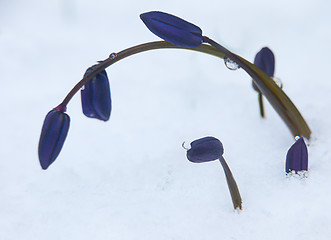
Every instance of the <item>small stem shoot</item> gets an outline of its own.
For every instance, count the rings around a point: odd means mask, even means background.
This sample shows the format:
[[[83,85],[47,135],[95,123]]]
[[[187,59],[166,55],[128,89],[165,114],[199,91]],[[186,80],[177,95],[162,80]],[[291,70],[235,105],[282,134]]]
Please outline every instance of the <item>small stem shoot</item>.
[[[259,106],[260,114],[261,118],[264,118],[265,116],[264,112],[263,97],[262,93],[259,92],[258,94],[258,98]]]
[[[233,204],[235,210],[238,209],[242,210],[242,201],[240,193],[236,182],[228,165],[223,157],[222,157],[218,160],[220,161],[225,173],[226,178],[228,186],[232,200]]]

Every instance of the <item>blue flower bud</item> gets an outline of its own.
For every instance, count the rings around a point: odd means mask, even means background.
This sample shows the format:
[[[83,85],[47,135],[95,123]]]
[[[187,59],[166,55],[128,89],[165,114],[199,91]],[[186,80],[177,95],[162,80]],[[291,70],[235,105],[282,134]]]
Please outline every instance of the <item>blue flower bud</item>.
[[[191,143],[191,148],[187,152],[187,156],[188,160],[195,163],[199,163],[211,161],[218,159],[223,167],[227,182],[233,203],[234,209],[242,209],[242,200],[240,194],[239,189],[231,171],[228,165],[222,155],[224,151],[222,143],[216,138],[212,137],[206,137],[196,140]]]
[[[291,147],[288,151],[286,158],[286,165],[285,169],[287,173],[294,171],[296,172],[304,170],[308,171],[308,150],[303,138],[300,137]]]
[[[273,53],[268,47],[264,47],[257,53],[254,60],[254,64],[256,65],[270,76],[272,76],[274,75],[275,63],[275,58]]]
[[[84,87],[81,91],[81,98],[82,108],[84,115],[90,118],[94,118],[105,121],[109,120],[112,106],[111,99],[110,87],[109,82],[106,71],[104,70],[98,74],[84,85]],[[94,69],[97,65],[94,65],[87,70],[84,76]]]
[[[184,47],[197,47],[201,45],[202,41],[202,31],[199,27],[180,18],[163,12],[155,11],[151,11],[153,12],[149,12],[141,14],[140,17],[145,24],[149,30],[159,37],[173,44]]]
[[[61,105],[60,107],[55,108],[48,113],[44,121],[39,142],[38,152],[39,156],[39,159],[42,169],[46,170],[55,160],[59,154],[62,148],[68,132],[70,123],[70,117],[61,109]]]
[[[257,53],[254,60],[254,64],[257,66],[271,77],[273,77],[274,73],[275,65],[275,58],[273,53],[268,47],[264,47]],[[256,91],[260,92],[260,91],[254,82],[253,80],[253,87]]]
[[[223,154],[223,146],[221,142],[216,138],[212,137],[205,137],[200,139],[196,140],[191,143],[191,147],[192,148],[187,151],[187,157],[189,161],[197,163],[212,161],[221,158]]]

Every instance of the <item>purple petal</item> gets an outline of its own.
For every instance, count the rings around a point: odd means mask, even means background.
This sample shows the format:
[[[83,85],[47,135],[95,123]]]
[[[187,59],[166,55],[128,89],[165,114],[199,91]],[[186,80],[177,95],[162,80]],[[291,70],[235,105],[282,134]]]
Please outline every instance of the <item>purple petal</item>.
[[[269,75],[269,76],[273,76],[274,75],[275,63],[275,58],[273,53],[268,47],[264,47],[257,53],[254,60],[254,64],[258,66],[258,67]]]
[[[275,63],[275,58],[273,53],[268,47],[264,47],[257,53],[254,60],[254,64],[257,66],[271,77],[274,75]],[[254,81],[252,83],[254,90],[260,92]]]
[[[140,17],[145,24],[149,30],[159,37],[171,43],[179,46],[188,47],[197,47],[201,45],[202,41],[202,31],[199,27],[180,18],[173,15],[162,12],[157,11],[154,11],[141,14]]]
[[[47,114],[45,119],[43,125],[39,142],[38,152],[39,156],[39,159],[42,169],[47,169],[55,160],[59,154],[62,148],[68,132],[70,123],[70,117],[64,112],[53,109]]]
[[[187,157],[189,161],[197,163],[212,161],[218,159],[222,156],[223,152],[223,146],[221,142],[216,138],[212,137],[205,137],[200,139],[196,140],[191,143],[191,147],[192,148],[187,151]]]
[[[111,98],[110,87],[108,78],[107,74],[105,70],[104,70],[98,74],[87,83],[84,85],[84,89],[81,92],[81,97],[82,107],[84,115],[90,118],[94,118],[105,121],[109,120],[112,106],[111,102]],[[93,66],[86,71],[85,76],[89,72],[93,70],[95,66]]]
[[[296,172],[304,170],[308,171],[308,150],[303,138],[299,138],[291,147],[288,151],[286,158],[286,172],[288,173],[294,170]]]

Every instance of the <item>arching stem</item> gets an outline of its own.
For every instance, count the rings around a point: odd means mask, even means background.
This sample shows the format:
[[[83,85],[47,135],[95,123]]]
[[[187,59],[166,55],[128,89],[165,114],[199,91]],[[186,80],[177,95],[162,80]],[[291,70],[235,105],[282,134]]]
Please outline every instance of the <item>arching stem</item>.
[[[71,99],[88,81],[114,63],[127,57],[138,53],[156,49],[165,49],[169,48],[178,49],[183,49],[196,51],[208,54],[222,58],[228,57],[234,61],[252,77],[260,90],[283,120],[290,130],[293,136],[303,136],[309,139],[311,132],[307,124],[297,109],[292,102],[287,96],[274,82],[267,74],[253,64],[233,53],[214,41],[207,37],[203,37],[204,42],[211,45],[204,44],[195,48],[189,48],[177,46],[164,41],[159,41],[142,44],[124,50],[118,53],[116,57],[111,57],[100,62],[95,69],[88,74],[74,86],[74,88],[70,91],[61,104],[65,108]]]
[[[98,66],[94,70],[89,72],[83,79],[79,81],[67,95],[61,104],[64,106],[66,106],[74,95],[91,79],[101,72],[114,63],[119,61],[125,58],[135,54],[151,50],[160,49],[170,49],[168,48],[177,49],[183,49],[196,51],[212,55],[223,59],[226,56],[222,52],[206,44],[202,44],[202,45],[196,48],[187,48],[174,45],[165,41],[158,41],[154,42],[151,42],[135,46],[124,50],[116,54],[116,57],[111,57],[99,62]]]

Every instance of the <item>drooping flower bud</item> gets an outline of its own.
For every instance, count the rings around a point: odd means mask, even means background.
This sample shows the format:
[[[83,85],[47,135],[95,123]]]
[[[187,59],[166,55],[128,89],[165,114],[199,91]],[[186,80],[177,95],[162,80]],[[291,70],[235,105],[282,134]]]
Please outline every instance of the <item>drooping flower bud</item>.
[[[106,71],[104,70],[96,75],[96,76],[86,83],[81,91],[81,98],[82,108],[84,115],[90,118],[94,118],[105,121],[109,120],[112,107],[111,99],[110,86]],[[94,69],[97,65],[94,65],[87,70],[84,76]]]
[[[287,153],[286,160],[286,164],[285,169],[287,173],[294,171],[296,172],[304,170],[307,171],[308,169],[308,150],[303,138],[300,137],[291,147],[288,151]]]
[[[216,138],[212,137],[205,137],[200,139],[196,140],[191,143],[191,147],[192,148],[187,151],[187,157],[189,161],[197,163],[212,161],[221,158],[223,153],[223,146],[221,142]]]
[[[184,47],[197,47],[201,45],[202,41],[202,31],[199,27],[180,18],[176,16],[162,12],[158,11],[152,11],[145,13],[141,14],[140,17],[145,24],[149,30],[159,37],[173,44]]]
[[[55,108],[48,113],[45,118],[43,125],[39,142],[38,152],[39,156],[39,159],[42,169],[46,170],[55,160],[59,154],[62,148],[68,133],[70,122],[70,117],[65,113],[61,105],[59,107]]]
[[[257,66],[271,77],[273,77],[274,73],[275,65],[275,58],[273,53],[268,47],[264,47],[257,53],[254,60],[254,64]],[[255,91],[256,90],[257,92],[261,92],[260,91],[254,82],[253,80],[252,84]]]
[[[242,209],[242,200],[240,194],[239,189],[230,169],[228,165],[222,155],[224,151],[222,143],[217,138],[211,137],[204,137],[196,140],[191,143],[191,149],[187,150],[187,157],[189,161],[196,163],[208,162],[214,160],[219,159],[224,171],[229,189],[233,204],[234,209]]]

